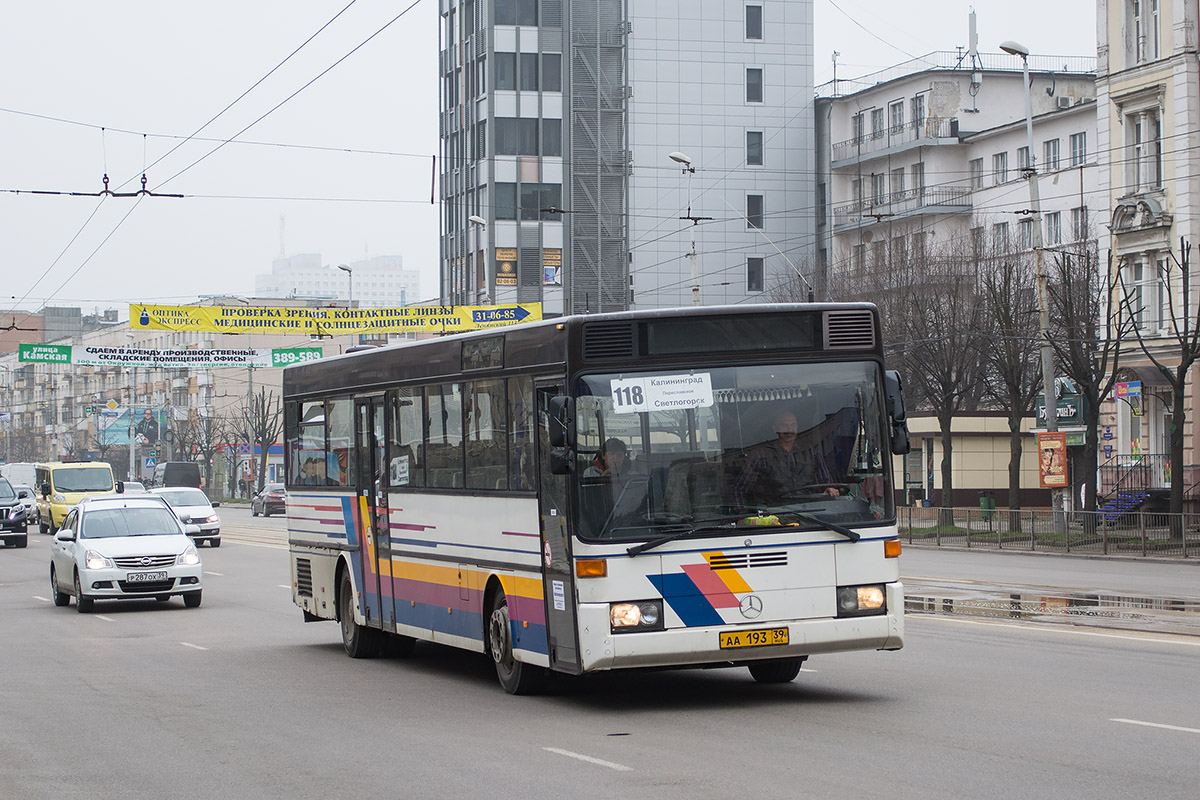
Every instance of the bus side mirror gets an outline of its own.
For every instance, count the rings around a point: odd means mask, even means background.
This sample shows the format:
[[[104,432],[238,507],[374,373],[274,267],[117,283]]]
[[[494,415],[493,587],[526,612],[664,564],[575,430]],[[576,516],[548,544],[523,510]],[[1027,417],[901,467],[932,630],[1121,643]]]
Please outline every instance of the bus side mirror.
[[[565,475],[569,474],[573,471],[574,457],[572,450],[562,448],[551,450],[550,457],[550,473],[556,475]]]
[[[569,447],[573,445],[575,436],[573,399],[566,396],[554,396],[549,399],[548,412],[550,417],[549,424],[549,438],[551,447],[556,448]]]
[[[894,455],[907,455],[911,449],[910,437],[906,422],[901,422],[893,425],[891,444],[891,450]]]
[[[125,492],[124,486],[124,482],[118,480],[115,484],[115,491],[117,494],[121,494]]]
[[[888,415],[894,423],[903,423],[906,418],[906,412],[903,394],[901,377],[899,372],[895,370],[886,370],[885,375],[885,387]]]

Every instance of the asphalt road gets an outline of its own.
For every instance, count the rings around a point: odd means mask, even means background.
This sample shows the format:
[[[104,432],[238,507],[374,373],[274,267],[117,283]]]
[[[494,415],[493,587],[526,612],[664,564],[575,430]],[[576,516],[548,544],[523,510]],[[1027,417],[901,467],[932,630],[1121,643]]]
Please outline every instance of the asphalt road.
[[[282,519],[253,520],[241,509],[225,508],[225,544],[204,551],[205,593],[203,607],[185,610],[182,603],[100,603],[91,615],[48,602],[48,537],[33,534],[27,550],[0,550],[0,798],[345,798],[350,797],[691,798],[899,797],[904,798],[1195,798],[1195,761],[1200,748],[1200,638],[1065,628],[1038,624],[910,615],[906,649],[896,653],[857,653],[813,658],[793,685],[760,687],[742,670],[622,673],[557,683],[546,696],[516,698],[502,693],[484,657],[424,644],[410,660],[348,660],[332,623],[305,624],[290,600]]]

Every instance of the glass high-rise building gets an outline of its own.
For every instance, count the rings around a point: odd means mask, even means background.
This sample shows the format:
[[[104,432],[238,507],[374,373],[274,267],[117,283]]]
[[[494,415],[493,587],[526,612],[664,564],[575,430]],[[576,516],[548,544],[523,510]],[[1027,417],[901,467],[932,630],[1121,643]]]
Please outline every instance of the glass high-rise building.
[[[542,302],[547,315],[686,305],[752,302],[799,296],[814,270],[813,44],[811,0],[441,0],[441,298],[447,304]]]

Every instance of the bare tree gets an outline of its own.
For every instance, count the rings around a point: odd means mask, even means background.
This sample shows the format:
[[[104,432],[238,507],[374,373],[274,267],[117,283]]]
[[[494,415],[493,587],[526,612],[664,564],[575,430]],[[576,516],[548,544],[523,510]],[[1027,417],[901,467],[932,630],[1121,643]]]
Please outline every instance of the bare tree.
[[[987,384],[987,392],[1006,413],[1009,431],[1010,455],[1008,471],[1008,507],[1012,510],[1020,509],[1021,473],[1021,459],[1023,446],[1022,420],[1032,414],[1041,383],[1041,368],[1038,346],[1039,322],[1033,275],[1027,263],[1013,259],[1003,259],[983,280],[985,307],[996,335],[995,340],[984,352],[992,378]],[[1009,523],[1019,526],[1019,515],[1012,514]]]
[[[256,491],[261,491],[265,483],[270,446],[279,438],[283,429],[283,421],[281,400],[274,392],[260,389],[258,395],[248,398],[248,402],[243,405],[241,417],[235,423],[238,427],[238,433],[247,441],[260,447],[259,467],[257,473]]]
[[[1101,400],[1111,392],[1119,365],[1123,342],[1130,335],[1132,321],[1114,300],[1118,297],[1119,278],[1112,266],[1111,251],[1102,272],[1093,241],[1082,246],[1074,253],[1058,251],[1050,268],[1049,295],[1051,315],[1057,324],[1050,337],[1061,371],[1073,380],[1084,399],[1085,441],[1083,463],[1085,510],[1094,511],[1097,506],[1098,433]],[[1051,413],[1056,401],[1047,398],[1047,413]],[[1090,514],[1085,521],[1094,525],[1095,518]]]
[[[1179,253],[1169,252],[1158,275],[1159,292],[1167,301],[1168,320],[1164,320],[1166,335],[1147,337],[1140,322],[1144,311],[1140,288],[1126,285],[1121,270],[1121,302],[1140,349],[1172,391],[1172,418],[1169,459],[1170,467],[1170,492],[1169,507],[1172,536],[1182,538],[1182,518],[1185,481],[1183,466],[1184,432],[1187,410],[1185,395],[1188,376],[1200,356],[1200,303],[1193,309],[1190,263],[1190,243],[1181,237]]]

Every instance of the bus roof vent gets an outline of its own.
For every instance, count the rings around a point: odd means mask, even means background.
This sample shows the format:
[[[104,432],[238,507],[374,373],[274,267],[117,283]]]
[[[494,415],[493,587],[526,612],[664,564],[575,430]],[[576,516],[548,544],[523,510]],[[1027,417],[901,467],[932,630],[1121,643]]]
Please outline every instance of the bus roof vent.
[[[825,348],[830,349],[873,349],[875,345],[875,333],[873,316],[869,310],[850,310],[848,311],[829,311],[824,316],[824,330]]]
[[[583,330],[583,359],[591,361],[630,358],[635,356],[635,332],[634,323],[621,321],[619,322],[598,322],[585,324]]]

